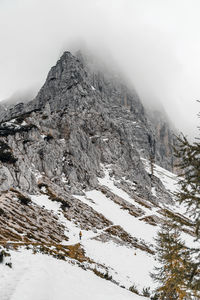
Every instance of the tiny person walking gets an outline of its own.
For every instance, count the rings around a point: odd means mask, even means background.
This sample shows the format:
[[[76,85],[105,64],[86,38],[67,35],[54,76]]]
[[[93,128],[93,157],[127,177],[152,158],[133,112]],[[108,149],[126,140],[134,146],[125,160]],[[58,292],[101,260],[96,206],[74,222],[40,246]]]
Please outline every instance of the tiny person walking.
[[[81,241],[82,236],[82,232],[80,230],[79,237]]]

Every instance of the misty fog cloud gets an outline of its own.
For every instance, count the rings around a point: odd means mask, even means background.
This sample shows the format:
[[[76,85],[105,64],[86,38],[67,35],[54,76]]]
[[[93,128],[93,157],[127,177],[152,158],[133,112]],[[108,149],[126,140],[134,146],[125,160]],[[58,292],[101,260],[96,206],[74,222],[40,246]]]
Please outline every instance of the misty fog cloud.
[[[132,82],[144,102],[155,106],[160,102],[174,121],[175,125],[188,133],[192,133],[196,125],[195,115],[199,109],[194,100],[200,98],[199,76],[200,66],[200,37],[199,33],[200,23],[199,17],[200,9],[200,0],[67,0],[0,0],[0,99],[4,99],[21,90],[34,89],[36,93],[43,83],[50,68],[57,60],[64,50],[73,50],[83,44],[102,57],[112,56]]]

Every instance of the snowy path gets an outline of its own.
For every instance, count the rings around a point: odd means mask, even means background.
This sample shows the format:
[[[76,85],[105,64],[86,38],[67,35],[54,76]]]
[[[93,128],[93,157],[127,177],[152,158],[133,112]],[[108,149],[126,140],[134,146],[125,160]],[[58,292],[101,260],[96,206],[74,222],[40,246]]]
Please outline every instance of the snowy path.
[[[61,208],[61,204],[58,202],[50,200],[48,196],[46,195],[31,195],[31,198],[34,203],[42,207],[46,207],[44,208],[51,211],[56,214],[60,223],[65,226],[65,235],[70,239],[67,241],[63,241],[62,245],[71,245],[75,244],[80,243],[84,240],[90,239],[95,237],[102,233],[105,230],[111,227],[112,226],[109,226],[101,230],[96,230],[96,233],[91,230],[83,230],[78,226],[73,223],[73,221],[69,221],[64,217],[63,212]],[[80,241],[79,234],[80,230],[82,233],[82,238]]]
[[[100,213],[104,215],[108,220],[112,221],[114,225],[119,225],[133,237],[135,237],[139,239],[143,239],[147,242],[152,243],[154,237],[156,236],[157,228],[142,221],[131,215],[126,211],[121,209],[119,205],[116,205],[113,201],[106,197],[103,193],[99,191],[94,190],[92,191],[86,192],[86,196],[81,196],[75,195],[73,196],[90,206],[95,210]]]
[[[113,279],[128,288],[135,283],[141,292],[144,286],[148,287],[153,285],[151,278],[149,277],[149,273],[152,269],[154,262],[152,255],[149,255],[140,250],[129,249],[124,246],[120,246],[113,243],[103,243],[93,239],[114,225],[111,225],[95,232],[91,231],[81,230],[80,227],[64,218],[60,204],[61,203],[53,202],[45,195],[39,196],[31,196],[33,202],[34,202],[38,205],[45,206],[45,208],[54,212],[59,218],[59,222],[63,224],[66,228],[65,234],[70,238],[67,242],[63,241],[62,245],[71,245],[79,243],[81,244],[86,252],[86,255],[98,263],[107,266],[109,269],[109,274],[112,275]],[[151,243],[155,234],[156,228],[132,216],[126,211],[122,210],[120,206],[115,203],[99,191],[94,190],[86,193],[86,196],[73,195],[78,199],[90,206],[98,212],[102,214],[116,225],[120,225],[125,230],[134,237],[142,238]],[[113,192],[133,203],[133,199],[128,199],[128,194],[113,186]],[[79,235],[80,229],[82,232],[82,240],[79,239]]]
[[[72,266],[67,262],[60,261],[42,254],[32,255],[31,251],[26,251],[22,250],[21,252],[12,252],[13,270],[1,265],[0,280],[0,299],[3,300],[60,300],[70,299],[77,300],[81,299],[84,300],[103,300],[143,300],[147,298],[137,296],[126,290],[120,288],[109,281],[103,280],[95,275],[90,271],[85,271],[76,266]]]

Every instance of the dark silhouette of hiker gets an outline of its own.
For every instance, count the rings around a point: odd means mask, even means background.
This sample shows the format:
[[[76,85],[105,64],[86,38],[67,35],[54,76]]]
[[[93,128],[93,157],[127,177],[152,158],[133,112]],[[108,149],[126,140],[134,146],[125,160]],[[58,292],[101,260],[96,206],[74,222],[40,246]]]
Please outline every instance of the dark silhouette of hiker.
[[[82,236],[82,232],[80,230],[79,237],[81,241]]]

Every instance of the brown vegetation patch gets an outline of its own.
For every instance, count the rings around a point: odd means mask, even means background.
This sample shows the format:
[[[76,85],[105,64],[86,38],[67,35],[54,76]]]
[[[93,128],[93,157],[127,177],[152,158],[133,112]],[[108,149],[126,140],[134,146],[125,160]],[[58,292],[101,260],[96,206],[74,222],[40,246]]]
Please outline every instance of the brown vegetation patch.
[[[140,219],[142,221],[144,221],[149,224],[153,226],[157,226],[158,224],[162,223],[162,219],[158,217],[155,215],[149,215],[151,216],[147,216]]]
[[[44,209],[38,206],[34,205],[30,201],[29,205],[20,203],[25,199],[18,201],[15,199],[20,197],[24,197],[22,193],[15,190],[5,193],[0,196],[0,209],[5,213],[0,215],[0,225],[1,229],[0,236],[0,242],[5,241],[34,242],[55,242],[57,243],[67,239],[64,233],[65,228],[62,224],[58,223],[57,219],[53,212]]]
[[[161,214],[161,215],[166,216],[176,221],[182,225],[183,225],[194,228],[194,225],[191,221],[191,220],[184,216],[178,213],[173,212],[165,208],[166,209],[162,209],[157,212]]]

